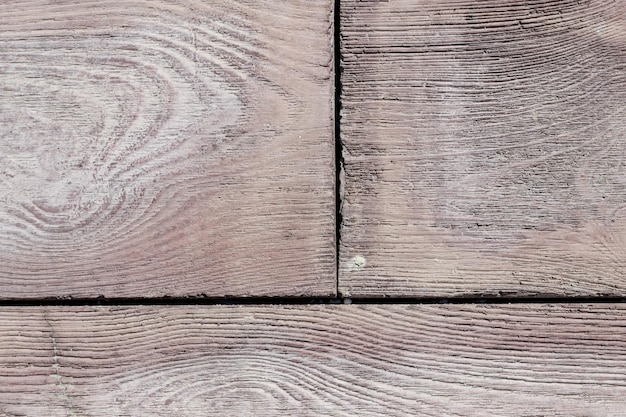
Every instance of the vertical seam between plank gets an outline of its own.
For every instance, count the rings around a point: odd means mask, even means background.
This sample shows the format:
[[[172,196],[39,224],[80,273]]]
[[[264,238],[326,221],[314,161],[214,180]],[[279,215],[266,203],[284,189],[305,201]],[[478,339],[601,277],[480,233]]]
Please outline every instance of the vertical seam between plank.
[[[343,147],[341,137],[341,100],[342,90],[341,77],[342,73],[341,60],[342,56],[341,51],[341,22],[340,7],[341,0],[334,0],[333,11],[333,44],[334,76],[334,126],[335,168],[335,267],[336,289],[335,293],[337,297],[341,297],[339,289],[339,280],[340,276],[339,271],[340,264],[341,236],[343,221],[342,209],[343,203],[344,172]]]

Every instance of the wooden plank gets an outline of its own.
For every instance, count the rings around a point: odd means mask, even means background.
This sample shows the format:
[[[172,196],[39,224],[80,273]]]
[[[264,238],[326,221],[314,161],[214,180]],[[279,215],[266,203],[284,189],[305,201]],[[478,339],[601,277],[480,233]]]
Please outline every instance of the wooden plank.
[[[509,1],[421,0],[369,1],[341,0],[343,71],[342,130],[345,164],[340,291],[351,296],[391,295],[442,296],[482,294],[493,295],[578,295],[625,294],[626,179],[623,167],[626,139],[626,1]]]
[[[213,0],[169,1],[11,0],[0,3],[0,298],[45,297],[137,297],[201,295],[331,295],[335,293],[333,96],[331,0]]]
[[[186,416],[209,415],[264,416],[288,415],[369,416],[622,416],[626,406],[626,308],[622,305],[500,305],[439,305],[327,306],[312,306],[46,307],[2,308],[0,318],[0,415],[91,416]]]

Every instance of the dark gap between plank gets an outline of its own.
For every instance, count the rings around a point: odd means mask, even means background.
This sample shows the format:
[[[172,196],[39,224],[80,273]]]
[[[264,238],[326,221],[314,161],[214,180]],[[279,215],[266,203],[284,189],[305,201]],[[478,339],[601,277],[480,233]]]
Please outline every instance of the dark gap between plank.
[[[472,296],[446,297],[369,297],[357,298],[344,297],[330,298],[308,297],[251,297],[247,298],[233,297],[171,297],[149,298],[58,298],[36,299],[0,300],[0,308],[11,306],[156,306],[171,305],[175,306],[194,305],[323,305],[350,304],[378,304],[382,305],[399,304],[422,304],[426,305],[439,304],[490,304],[494,305],[513,304],[591,304],[626,303],[626,297],[614,296],[538,297],[527,296],[519,297]]]
[[[341,25],[340,6],[341,0],[335,0],[334,5],[334,31],[333,35],[334,61],[334,132],[335,154],[335,255],[335,262],[336,294],[340,296],[339,289],[339,260],[341,241],[341,230],[343,221],[342,210],[342,174],[344,162],[343,157],[343,147],[341,139],[341,103],[342,87],[341,78],[342,74],[341,33]]]

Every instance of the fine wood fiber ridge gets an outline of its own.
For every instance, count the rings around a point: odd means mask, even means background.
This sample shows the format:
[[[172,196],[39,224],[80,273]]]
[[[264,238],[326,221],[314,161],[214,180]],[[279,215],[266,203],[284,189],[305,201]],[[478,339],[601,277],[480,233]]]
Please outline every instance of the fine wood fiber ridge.
[[[626,409],[626,311],[623,305],[606,305],[422,306],[230,306],[86,307],[4,307],[0,312],[0,416],[191,416],[206,415],[269,416],[283,415],[312,416],[516,416],[621,417]]]
[[[343,0],[341,4],[342,83],[341,134],[345,172],[339,278],[341,294],[348,297],[469,297],[506,295],[522,297],[621,296],[626,292],[626,178],[623,167],[626,143],[626,1],[522,1],[410,0],[376,1]]]
[[[0,248],[0,299],[61,297],[310,296],[336,295],[333,115],[333,21],[331,0],[150,1],[63,1],[9,0],[0,3]]]

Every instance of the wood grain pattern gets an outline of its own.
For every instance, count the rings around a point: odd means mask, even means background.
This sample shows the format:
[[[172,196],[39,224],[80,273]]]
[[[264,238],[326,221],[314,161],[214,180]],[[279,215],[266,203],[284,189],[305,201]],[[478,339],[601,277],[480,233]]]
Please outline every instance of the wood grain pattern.
[[[441,296],[481,294],[496,295],[580,295],[623,294],[626,289],[626,178],[623,167],[626,141],[626,1],[507,1],[423,0],[369,1],[343,0],[342,7],[343,98],[342,127],[346,176],[343,217],[340,290],[347,295],[402,295]]]
[[[0,317],[0,416],[224,416],[410,416],[538,416],[597,417],[623,416],[626,404],[626,308],[622,305],[576,305],[564,306],[512,305],[349,306],[243,306],[51,308],[39,307],[3,308]]]
[[[88,296],[114,297],[208,295],[334,295],[335,288],[333,141],[332,134],[332,5],[330,0],[243,0],[69,1],[10,0],[0,3],[0,298]]]

